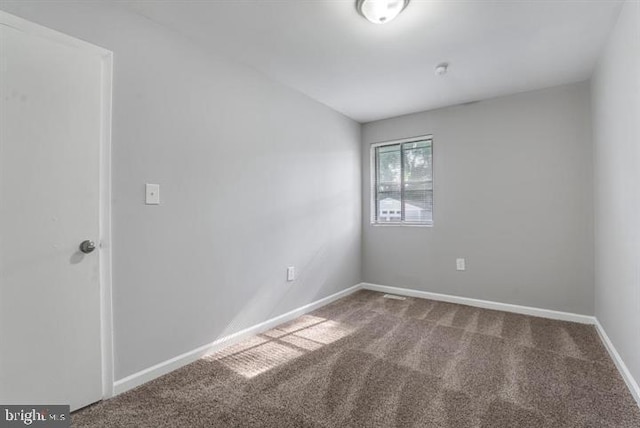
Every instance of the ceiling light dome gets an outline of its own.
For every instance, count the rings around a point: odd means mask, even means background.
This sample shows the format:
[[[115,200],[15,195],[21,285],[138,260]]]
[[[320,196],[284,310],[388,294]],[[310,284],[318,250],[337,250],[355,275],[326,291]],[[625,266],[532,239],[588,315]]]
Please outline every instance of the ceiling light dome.
[[[356,8],[361,15],[371,22],[377,24],[384,24],[394,19],[408,4],[410,0],[356,0]]]

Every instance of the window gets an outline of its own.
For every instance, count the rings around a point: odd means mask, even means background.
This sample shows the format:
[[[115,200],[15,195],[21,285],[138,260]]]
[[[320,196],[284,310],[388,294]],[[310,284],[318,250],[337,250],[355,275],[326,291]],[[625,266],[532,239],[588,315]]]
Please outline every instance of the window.
[[[428,136],[386,143],[374,144],[371,149],[372,193],[372,199],[371,224],[408,224],[431,225],[433,221],[433,195],[432,138]]]

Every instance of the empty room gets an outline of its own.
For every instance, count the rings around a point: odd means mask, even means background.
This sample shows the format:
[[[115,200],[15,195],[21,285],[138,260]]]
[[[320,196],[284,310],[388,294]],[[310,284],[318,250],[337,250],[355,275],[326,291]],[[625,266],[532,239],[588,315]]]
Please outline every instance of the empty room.
[[[640,0],[0,0],[0,427],[223,427],[640,428]]]

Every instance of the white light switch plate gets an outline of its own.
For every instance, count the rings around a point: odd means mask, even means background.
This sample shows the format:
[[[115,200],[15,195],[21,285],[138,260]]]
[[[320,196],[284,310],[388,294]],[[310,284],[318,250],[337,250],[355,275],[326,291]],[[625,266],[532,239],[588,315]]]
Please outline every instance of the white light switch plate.
[[[459,258],[457,259],[456,260],[456,269],[459,271],[464,271],[466,268],[465,258]]]
[[[158,205],[160,202],[160,191],[159,184],[150,184],[146,183],[146,190],[145,203],[148,205]]]
[[[287,281],[294,281],[295,279],[295,267],[288,267],[287,270]]]

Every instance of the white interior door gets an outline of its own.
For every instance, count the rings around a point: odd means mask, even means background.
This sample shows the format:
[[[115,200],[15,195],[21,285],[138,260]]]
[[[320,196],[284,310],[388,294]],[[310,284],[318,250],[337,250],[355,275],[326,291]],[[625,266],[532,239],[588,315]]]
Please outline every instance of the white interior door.
[[[102,399],[100,285],[99,248],[87,254],[80,251],[78,246],[85,240],[93,241],[99,246],[100,200],[100,152],[103,121],[103,56],[39,32],[27,31],[7,25],[0,14],[0,404],[70,404],[72,410]]]

